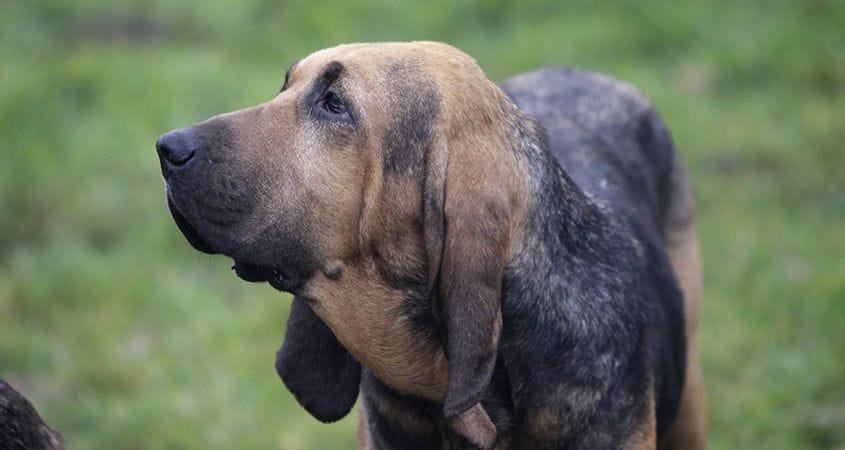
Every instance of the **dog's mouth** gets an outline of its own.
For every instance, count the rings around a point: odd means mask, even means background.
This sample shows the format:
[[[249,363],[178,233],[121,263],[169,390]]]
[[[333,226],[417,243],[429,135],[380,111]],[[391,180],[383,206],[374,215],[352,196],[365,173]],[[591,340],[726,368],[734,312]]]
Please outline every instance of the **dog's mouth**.
[[[219,254],[198,232],[194,227],[176,207],[168,194],[167,197],[167,204],[173,218],[177,226],[189,243],[196,249],[201,252],[209,254]]]
[[[253,282],[262,282],[266,281],[273,287],[278,290],[294,293],[300,289],[304,283],[305,278],[300,272],[293,269],[275,268],[254,265],[243,261],[235,260],[232,268],[238,277],[246,281]]]
[[[302,287],[306,278],[300,271],[292,268],[279,268],[257,265],[238,259],[234,259],[233,269],[238,277],[249,282],[267,282],[277,290],[294,293]],[[175,223],[190,245],[197,250],[207,254],[221,254],[206,239],[202,237],[196,229],[178,209],[167,195],[167,203]]]

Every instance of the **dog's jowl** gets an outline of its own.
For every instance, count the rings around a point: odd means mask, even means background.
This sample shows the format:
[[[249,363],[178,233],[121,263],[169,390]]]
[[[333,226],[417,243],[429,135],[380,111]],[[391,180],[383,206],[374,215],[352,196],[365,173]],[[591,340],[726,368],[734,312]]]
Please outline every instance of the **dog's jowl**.
[[[232,257],[236,274],[247,281],[264,281],[295,296],[276,366],[283,382],[307,411],[325,423],[344,417],[360,397],[358,447],[382,449],[473,448],[558,449],[653,448],[696,449],[705,446],[703,394],[695,340],[700,283],[699,251],[691,187],[664,124],[649,102],[631,86],[602,75],[550,68],[518,76],[496,86],[470,56],[441,43],[348,44],[317,52],[290,67],[281,92],[268,102],[163,134],[156,145],[165,181],[167,203],[179,229],[197,250]]]

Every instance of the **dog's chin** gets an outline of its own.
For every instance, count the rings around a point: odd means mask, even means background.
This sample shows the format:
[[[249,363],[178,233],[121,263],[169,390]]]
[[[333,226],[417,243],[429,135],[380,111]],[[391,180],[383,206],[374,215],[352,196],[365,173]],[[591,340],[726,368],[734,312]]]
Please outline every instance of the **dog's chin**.
[[[191,246],[201,252],[209,254],[218,254],[219,252],[212,247],[197,231],[184,216],[175,206],[169,195],[167,198],[167,204],[173,218],[177,226]]]
[[[238,277],[246,281],[253,282],[262,282],[267,281],[273,287],[278,290],[288,292],[295,294],[303,285],[306,279],[300,272],[294,269],[282,269],[255,265],[239,260],[235,260],[232,268]]]
[[[294,268],[287,267],[281,268],[253,264],[236,258],[232,267],[238,277],[249,282],[267,282],[277,290],[288,292],[295,294],[304,284],[307,277],[300,271]],[[191,246],[201,252],[209,254],[221,254],[209,242],[204,239],[182,213],[178,209],[168,195],[167,204],[177,226]]]

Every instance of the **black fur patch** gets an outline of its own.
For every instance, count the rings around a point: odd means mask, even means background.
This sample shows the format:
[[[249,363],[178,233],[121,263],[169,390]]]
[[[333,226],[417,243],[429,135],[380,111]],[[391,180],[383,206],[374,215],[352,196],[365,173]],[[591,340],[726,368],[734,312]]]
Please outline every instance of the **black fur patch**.
[[[682,387],[685,356],[682,296],[659,239],[661,186],[669,180],[674,151],[664,125],[648,102],[627,86],[603,76],[576,71],[545,70],[517,77],[503,86],[518,106],[538,119],[549,133],[548,146],[541,151],[526,149],[534,183],[536,205],[525,233],[533,238],[525,260],[511,262],[505,282],[503,341],[509,349],[503,351],[513,383],[528,387],[515,395],[515,409],[518,416],[547,401],[564,406],[558,446],[581,448],[607,448],[623,441],[637,426],[644,403],[649,371],[654,382],[658,441],[664,437],[676,415]],[[548,385],[557,385],[558,397],[548,396]],[[540,311],[533,298],[546,298]]]
[[[409,274],[407,269],[403,270],[396,267],[392,267],[377,254],[374,255],[376,262],[376,266],[380,276],[394,289],[404,292],[403,306],[403,314],[407,319],[412,331],[419,339],[428,341],[433,340],[439,344],[443,343],[440,315],[436,308],[436,304],[429,296],[427,283],[428,279],[425,274],[415,271]]]
[[[333,422],[345,416],[355,403],[358,394],[361,371],[360,365],[339,342],[331,331],[302,298],[294,297],[285,333],[285,340],[277,353],[276,370],[287,388],[292,392],[299,403],[316,418],[323,422]]]
[[[290,76],[292,72],[298,63],[300,61],[296,61],[290,65],[285,74],[284,81],[280,91],[281,92],[288,88],[290,79]]]
[[[371,440],[376,449],[394,449],[411,448],[423,450],[449,448],[443,445],[443,434],[448,431],[439,406],[423,399],[398,393],[377,379],[368,370],[362,369],[361,384],[363,406],[366,410],[367,423]],[[413,426],[419,423],[423,426]]]
[[[390,101],[389,107],[390,117],[383,139],[384,173],[390,175],[404,174],[422,167],[426,153],[431,143],[432,129],[440,108],[440,98],[438,90],[434,82],[424,79],[418,66],[412,63],[395,64],[389,69],[387,85]]]
[[[330,86],[339,79],[344,70],[344,66],[339,62],[333,61],[326,66],[321,76],[316,79],[313,90],[319,92],[325,91]]]
[[[364,368],[361,377],[362,407],[366,409],[368,431],[376,449],[466,449],[475,448],[450,428],[442,412],[442,405],[422,398],[402,394],[394,390],[377,379],[374,375]],[[500,362],[494,374],[489,388],[491,395],[483,401],[482,405],[497,428],[497,442],[508,442],[511,433],[513,410],[510,400],[511,393],[504,365]]]

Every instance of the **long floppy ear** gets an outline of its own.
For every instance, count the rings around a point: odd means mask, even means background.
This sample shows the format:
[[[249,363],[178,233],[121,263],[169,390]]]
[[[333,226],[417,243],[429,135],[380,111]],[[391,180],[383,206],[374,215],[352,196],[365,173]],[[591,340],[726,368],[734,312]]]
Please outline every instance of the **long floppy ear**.
[[[277,353],[276,370],[285,385],[304,408],[317,419],[326,423],[336,421],[344,417],[352,408],[358,395],[361,371],[360,365],[339,342],[332,332],[303,299],[294,297],[286,329],[284,342]]]
[[[501,152],[483,148],[485,142],[474,135],[454,138],[444,145],[440,136],[428,156],[425,186],[424,235],[430,267],[430,279],[438,301],[445,331],[446,351],[449,366],[447,393],[444,403],[444,414],[454,430],[481,448],[489,448],[495,440],[496,430],[480,403],[493,374],[501,325],[501,286],[510,233],[511,213],[507,183],[502,177],[507,171],[502,169]]]

